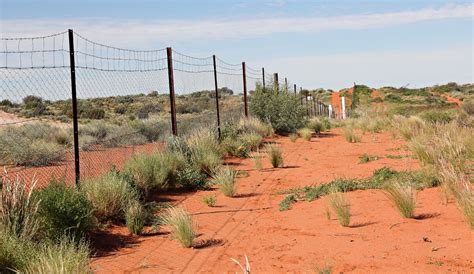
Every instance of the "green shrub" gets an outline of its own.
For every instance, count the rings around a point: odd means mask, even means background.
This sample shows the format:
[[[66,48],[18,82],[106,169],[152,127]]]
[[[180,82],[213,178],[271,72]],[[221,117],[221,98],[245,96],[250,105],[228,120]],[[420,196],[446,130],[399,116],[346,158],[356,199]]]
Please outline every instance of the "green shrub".
[[[279,147],[272,145],[267,147],[267,152],[271,163],[274,168],[281,167],[283,167],[283,158],[281,149]]]
[[[329,196],[328,200],[331,207],[336,214],[339,222],[342,226],[346,227],[349,226],[350,222],[351,213],[350,212],[350,205],[349,201],[345,199],[345,198],[342,194],[338,193],[333,193]]]
[[[89,265],[90,261],[89,256],[90,253],[88,245],[83,241],[79,241],[65,237],[63,237],[58,244],[46,243],[42,244],[35,259],[31,260],[26,266],[25,273],[37,273],[41,274],[58,273],[93,273]]]
[[[39,203],[38,215],[41,221],[42,227],[42,232],[49,238],[53,240],[58,240],[64,235],[68,235],[79,240],[94,227],[93,214],[93,209],[91,203],[87,200],[86,196],[75,188],[66,186],[64,182],[60,182],[53,179],[46,187],[36,192],[34,196]]]
[[[146,213],[143,207],[138,200],[133,200],[129,203],[125,213],[125,217],[126,225],[130,233],[132,233],[136,235],[140,235],[144,227],[146,219]]]
[[[1,189],[0,202],[0,230],[11,236],[24,240],[29,240],[37,235],[40,225],[38,217],[38,201],[34,200],[32,196],[37,181],[33,179],[30,185],[29,185],[18,177],[15,180],[10,178],[7,173],[0,180]]]
[[[165,129],[169,127],[168,123],[162,120],[150,119],[146,120],[144,120],[134,121],[131,125],[134,130],[134,131],[138,131],[138,133],[144,136],[148,142],[154,142],[159,140],[165,136],[167,132]]]
[[[162,219],[164,224],[170,226],[171,230],[171,236],[177,240],[182,246],[188,248],[192,246],[194,240],[197,236],[195,229],[195,224],[191,216],[182,208],[173,207],[166,210],[164,214]]]
[[[208,187],[207,179],[207,175],[201,172],[201,168],[192,163],[187,162],[183,168],[179,170],[177,175],[178,177],[178,182],[180,186],[186,189],[207,189]]]
[[[217,199],[216,196],[210,195],[206,195],[208,196],[203,196],[202,199],[203,203],[204,203],[209,207],[214,207],[216,203]]]
[[[303,127],[305,123],[306,109],[302,106],[298,97],[283,91],[278,94],[269,89],[263,90],[261,86],[257,86],[255,92],[252,94],[250,107],[253,115],[263,121],[270,123],[277,133],[287,133],[294,132],[299,128]]]
[[[408,218],[414,218],[414,211],[416,204],[416,198],[414,189],[410,186],[406,185],[403,185],[399,183],[388,185],[385,189],[385,193],[389,199],[393,202],[400,213],[403,217]]]
[[[224,195],[228,197],[232,197],[235,195],[236,191],[235,185],[235,181],[237,174],[236,172],[229,168],[220,168],[213,174],[211,182],[213,185],[217,185],[219,186],[221,191]]]
[[[30,95],[23,98],[23,100],[24,106],[27,111],[26,113],[26,117],[34,117],[39,116],[45,113],[46,109],[46,107],[42,98],[37,96]]]
[[[365,153],[363,155],[359,156],[359,164],[368,163],[368,162],[377,160],[381,157],[376,156],[372,156]]]
[[[105,118],[105,110],[104,110],[100,108],[91,106],[88,106],[78,110],[79,112],[79,118],[88,119],[100,120]]]
[[[249,150],[254,151],[261,147],[261,146],[263,142],[263,136],[256,133],[246,133],[239,136],[242,142]]]
[[[110,172],[100,177],[84,180],[81,184],[81,189],[91,203],[93,208],[93,214],[99,221],[116,220],[123,220],[125,211],[129,203],[137,198],[137,194],[125,180],[113,172]]]

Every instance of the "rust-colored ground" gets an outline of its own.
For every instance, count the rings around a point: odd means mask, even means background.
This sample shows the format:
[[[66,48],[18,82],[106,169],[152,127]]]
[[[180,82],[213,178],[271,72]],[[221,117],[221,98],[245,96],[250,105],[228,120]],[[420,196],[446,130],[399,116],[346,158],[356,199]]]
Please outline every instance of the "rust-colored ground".
[[[454,203],[444,204],[439,189],[428,189],[418,193],[418,205],[416,209],[419,219],[403,219],[380,190],[359,191],[346,194],[352,205],[351,227],[340,227],[334,215],[330,221],[325,218],[326,198],[310,202],[299,202],[290,210],[282,212],[278,211],[278,204],[284,196],[274,194],[279,190],[307,185],[323,183],[338,177],[354,178],[370,176],[374,169],[389,166],[398,170],[419,168],[417,161],[410,158],[396,159],[385,158],[365,164],[358,164],[358,157],[364,153],[381,156],[407,153],[403,148],[403,142],[392,140],[389,134],[364,135],[361,143],[347,143],[341,135],[341,130],[337,130],[308,142],[299,139],[293,144],[287,137],[274,140],[283,147],[286,168],[272,169],[267,159],[264,160],[264,169],[255,171],[252,159],[237,160],[233,159],[227,161],[235,169],[248,171],[250,176],[237,179],[239,197],[226,198],[216,190],[181,194],[168,194],[159,198],[184,207],[193,214],[198,227],[199,236],[196,242],[199,246],[189,249],[183,248],[163,230],[154,235],[136,237],[130,236],[125,227],[114,227],[103,233],[95,236],[99,250],[92,263],[93,269],[99,273],[197,273],[234,273],[240,271],[230,258],[241,260],[246,253],[254,273],[312,273],[315,266],[332,265],[334,272],[423,273],[465,272],[470,273],[474,272],[472,234]],[[217,207],[209,208],[200,201],[203,195],[217,194]]]

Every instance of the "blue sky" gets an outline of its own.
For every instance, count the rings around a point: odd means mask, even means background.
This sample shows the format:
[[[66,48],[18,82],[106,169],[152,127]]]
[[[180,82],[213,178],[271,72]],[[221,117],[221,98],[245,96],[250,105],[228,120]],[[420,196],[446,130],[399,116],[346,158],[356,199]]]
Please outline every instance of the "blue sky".
[[[42,1],[0,0],[1,20],[0,30],[3,36],[8,37],[54,33],[70,28],[100,43],[139,49],[150,49],[171,46],[178,51],[193,55],[204,56],[214,54],[233,63],[244,61],[256,69],[264,66],[268,72],[275,72],[306,88],[316,88],[320,87],[338,89],[349,86],[354,82],[376,86],[399,86],[408,84],[413,87],[445,83],[451,81],[462,83],[473,82],[473,4],[469,1],[394,1],[377,0],[363,1],[311,1],[307,0],[241,1],[150,1],[94,1],[90,0],[74,1]]]

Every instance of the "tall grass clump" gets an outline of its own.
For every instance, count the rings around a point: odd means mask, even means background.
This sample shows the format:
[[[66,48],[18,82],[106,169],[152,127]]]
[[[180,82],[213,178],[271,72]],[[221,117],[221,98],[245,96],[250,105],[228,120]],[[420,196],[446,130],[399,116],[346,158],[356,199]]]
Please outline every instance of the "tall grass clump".
[[[423,132],[426,128],[426,124],[424,120],[416,116],[412,116],[408,118],[399,115],[395,115],[392,120],[392,127],[394,131],[395,135],[400,136],[406,140],[411,140],[415,136],[417,136]]]
[[[141,190],[145,195],[154,187],[155,183],[154,176],[154,168],[158,161],[157,157],[153,156],[143,153],[138,153],[126,162],[124,168],[125,172],[129,174],[133,177],[133,181],[137,188]]]
[[[334,192],[330,194],[328,199],[329,203],[329,204],[332,209],[336,214],[337,217],[340,224],[345,227],[349,226],[351,214],[350,211],[351,206],[349,201],[342,195],[344,194]]]
[[[349,128],[345,128],[344,133],[345,140],[350,143],[357,143],[361,141],[361,137],[355,133],[354,129],[351,127],[347,127]]]
[[[197,236],[195,229],[195,224],[193,220],[191,215],[187,213],[184,209],[176,207],[171,208],[167,209],[162,218],[164,224],[170,226],[171,230],[171,236],[175,239],[184,247],[188,248],[192,246],[194,240]]]
[[[323,123],[320,119],[316,118],[313,118],[309,120],[306,127],[312,130],[312,131],[318,135],[325,130],[324,124]]]
[[[154,176],[154,181],[152,187],[156,189],[161,189],[165,190],[176,186],[178,182],[179,172],[184,168],[186,164],[186,160],[183,154],[177,151],[164,151],[166,152],[157,153],[155,157],[157,159],[153,168]]]
[[[138,200],[133,200],[129,203],[125,213],[125,219],[126,225],[130,233],[137,235],[140,235],[145,225],[146,217],[146,213],[143,207]]]
[[[34,258],[36,254],[35,245],[32,241],[25,239],[21,239],[14,235],[10,234],[4,230],[0,230],[0,273],[6,273],[19,272],[24,269],[27,264]]]
[[[211,129],[205,128],[198,128],[189,135],[186,140],[187,146],[189,147],[190,155],[191,162],[198,167],[204,173],[210,176],[216,168],[222,164],[222,151],[218,141],[215,133]]]
[[[416,204],[416,194],[414,188],[408,185],[403,184],[399,183],[395,183],[389,185],[385,187],[384,191],[387,196],[394,204],[400,213],[402,217],[407,218],[414,218],[414,212]]]
[[[58,244],[46,243],[41,244],[37,256],[29,262],[25,268],[25,273],[37,273],[41,274],[58,273],[62,274],[71,273],[93,273],[89,265],[90,261],[89,257],[90,251],[88,245],[83,240],[79,241],[67,237],[63,237]]]
[[[133,188],[122,178],[112,171],[102,176],[96,178],[84,180],[81,184],[81,189],[91,203],[93,208],[93,214],[99,221],[116,220],[123,220],[124,212],[130,201],[137,199],[137,195]]]
[[[230,197],[234,197],[236,192],[235,183],[235,181],[237,173],[231,169],[227,167],[224,167],[217,170],[212,177],[211,183],[214,185],[218,185],[219,186],[221,191],[225,196]]]
[[[265,137],[272,136],[274,132],[273,133],[273,128],[269,125],[265,123],[264,123],[257,118],[253,117],[249,117],[245,118],[241,118],[237,124],[237,130],[242,133],[258,134],[259,135],[263,137]]]
[[[299,130],[298,131],[299,135],[306,141],[310,141],[312,136],[313,130],[312,130],[308,128],[304,128]]]
[[[67,235],[76,239],[80,239],[95,227],[93,216],[93,208],[91,203],[84,194],[73,187],[67,186],[64,182],[53,180],[46,187],[35,192],[34,197],[39,203],[38,216],[41,221],[41,232],[45,234],[49,239],[56,240],[60,239],[63,235]],[[105,196],[109,193],[101,193]]]
[[[283,160],[282,151],[280,147],[273,145],[269,145],[271,146],[267,146],[267,153],[270,159],[270,161],[272,165],[273,168],[283,167],[284,163]]]
[[[0,229],[7,234],[23,240],[30,240],[37,234],[40,227],[40,222],[38,216],[38,212],[39,202],[32,197],[37,182],[34,178],[29,186],[22,180],[18,177],[11,179],[5,171],[5,175],[0,180],[1,186],[2,186],[0,198]]]

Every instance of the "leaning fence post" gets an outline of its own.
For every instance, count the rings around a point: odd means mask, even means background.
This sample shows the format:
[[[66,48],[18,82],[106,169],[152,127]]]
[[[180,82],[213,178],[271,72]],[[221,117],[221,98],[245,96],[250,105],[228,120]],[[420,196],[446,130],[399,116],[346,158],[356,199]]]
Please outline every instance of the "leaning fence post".
[[[219,102],[218,82],[217,78],[216,59],[216,57],[217,56],[213,55],[213,60],[214,76],[215,92],[217,117],[217,121],[218,137],[220,141],[221,139],[221,134],[220,121]]]
[[[248,117],[248,107],[247,94],[247,90],[246,73],[246,67],[245,62],[242,62],[243,79],[243,83],[244,101],[244,108],[245,117]]]
[[[77,187],[79,187],[80,179],[80,161],[79,148],[78,125],[77,98],[76,91],[76,86],[75,63],[74,43],[73,34],[73,30],[69,28],[68,32],[69,42],[70,63],[71,83],[72,100],[73,122],[73,128],[74,150],[75,176],[75,183]]]
[[[177,137],[177,126],[176,113],[175,100],[174,79],[173,68],[172,53],[172,49],[171,47],[167,47],[167,60],[168,74],[169,84],[170,106],[171,114],[172,134]]]
[[[262,69],[262,79],[263,83],[262,81],[263,86],[263,90],[265,93],[265,70],[263,66]]]
[[[274,73],[273,77],[274,79],[273,78],[274,82],[274,87],[273,87],[277,94],[279,94],[279,86],[278,73]]]

